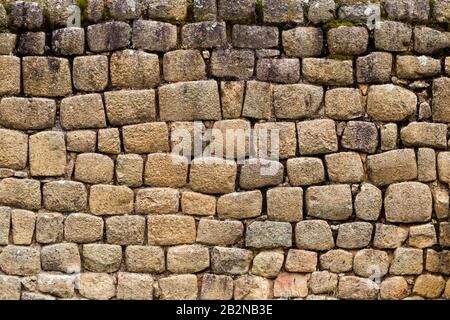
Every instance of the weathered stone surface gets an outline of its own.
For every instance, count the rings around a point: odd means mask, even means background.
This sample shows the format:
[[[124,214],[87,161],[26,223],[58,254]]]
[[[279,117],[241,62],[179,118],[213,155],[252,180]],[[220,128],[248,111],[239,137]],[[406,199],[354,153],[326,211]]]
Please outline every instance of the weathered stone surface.
[[[223,275],[216,275],[208,273],[204,275],[202,280],[201,295],[201,300],[231,300],[233,296],[233,280],[231,277]]]
[[[13,209],[11,213],[11,224],[12,242],[16,245],[30,245],[34,234],[35,229],[36,215],[34,212],[26,210],[17,209]]]
[[[437,179],[436,156],[436,154],[434,150],[430,148],[419,148],[417,152],[418,176],[418,180],[422,182],[431,182]]]
[[[121,216],[111,217],[106,219],[106,239],[107,243],[113,244],[124,245],[138,245],[142,244],[144,240],[145,226],[145,218],[141,216],[133,215],[127,215],[125,216]]]
[[[268,186],[275,186],[283,182],[283,178],[284,166],[280,162],[276,161],[254,158],[245,161],[240,170],[240,175],[239,186],[244,189],[251,189],[260,188]]]
[[[437,163],[439,178],[439,180],[445,183],[450,183],[450,171],[449,167],[450,161],[450,152],[439,152],[437,156]]]
[[[158,55],[127,49],[122,51],[118,51],[112,54],[110,61],[111,84],[115,87],[125,89],[148,89],[157,86],[160,80],[159,60]]]
[[[380,295],[381,299],[386,300],[401,300],[405,298],[409,295],[409,289],[408,284],[404,277],[398,276],[394,276],[396,277],[391,277],[386,279],[381,283],[380,290]]]
[[[187,11],[187,3],[182,0],[146,0],[145,2],[149,18],[157,20],[172,20],[179,21],[185,18]]]
[[[353,214],[352,197],[350,186],[346,185],[331,185],[329,186],[324,186],[310,187],[306,190],[305,199],[307,215],[313,217],[331,220],[346,220]]]
[[[161,245],[173,245],[194,243],[196,238],[196,227],[194,218],[190,216],[172,215],[152,215],[147,218],[148,240],[150,244]]]
[[[162,122],[150,122],[148,123],[138,124],[126,126],[122,128],[123,144],[126,152],[142,154],[147,153],[164,152],[169,151],[169,145],[168,138],[169,134],[167,124]]]
[[[360,117],[364,114],[365,110],[365,98],[363,97],[358,89],[346,88],[336,88],[338,89],[327,90],[325,97],[325,114],[329,117],[336,120],[349,120]]]
[[[160,118],[165,121],[181,121],[204,120],[219,120],[221,117],[219,93],[217,81],[211,80],[205,80],[203,81],[197,81],[177,83],[165,85],[159,88],[159,96]]]
[[[409,231],[409,237],[408,242],[409,246],[422,249],[427,247],[431,247],[437,243],[437,239],[435,227],[431,224],[426,224],[424,225],[412,226]]]
[[[92,215],[81,213],[74,213],[65,218],[64,224],[64,237],[66,241],[78,243],[86,243],[95,242],[103,238],[103,233],[104,223],[102,218],[96,217]]]
[[[126,214],[132,213],[133,209],[133,200],[134,196],[132,190],[127,187],[123,186],[97,185],[91,186],[90,193],[89,204],[91,213],[98,215],[103,215]]]
[[[99,152],[110,154],[119,154],[121,151],[121,144],[120,133],[117,128],[109,128],[107,129],[100,129],[98,132],[98,148]]]
[[[61,123],[62,127],[67,130],[80,129],[102,128],[106,127],[106,118],[102,98],[100,94],[86,94],[88,95],[83,95],[66,98],[61,101],[60,109]]]
[[[141,214],[162,214],[177,213],[179,208],[179,200],[180,196],[178,190],[170,188],[147,188],[145,189],[140,189],[136,196],[135,209],[136,213]]]
[[[380,146],[382,151],[386,151],[395,149],[397,147],[398,131],[398,127],[396,123],[387,123],[389,124],[382,125],[380,128]]]
[[[55,120],[56,108],[56,104],[53,100],[40,98],[30,98],[6,97],[0,101],[0,124],[6,128],[22,130],[45,129],[53,127]]]
[[[230,119],[239,118],[241,114],[244,99],[245,83],[244,81],[222,81],[220,84],[220,92],[222,112],[224,119]]]
[[[304,22],[304,12],[302,4],[295,0],[264,0],[262,3],[263,14],[263,18],[264,22],[271,23],[286,23],[291,22],[300,24]]]
[[[273,188],[268,190],[266,194],[267,202],[267,211],[268,217],[272,220],[286,222],[297,222],[303,220],[303,192],[302,188],[296,187],[281,187],[277,188]]]
[[[396,60],[396,64],[397,76],[401,78],[408,79],[415,79],[426,78],[430,77],[437,76],[441,73],[441,64],[440,60],[425,56],[415,57],[417,56],[398,56]]]
[[[163,62],[164,79],[168,82],[190,81],[201,80],[206,77],[205,64],[203,59],[199,51],[195,50],[178,50],[169,52],[164,55]]]
[[[283,31],[282,36],[282,41],[283,47],[285,51],[288,56],[301,57],[301,58],[310,57],[320,56],[323,48],[323,33],[320,28],[308,27],[298,27],[290,30]]]
[[[176,275],[163,278],[158,281],[158,285],[160,290],[160,299],[165,300],[196,300],[198,295],[197,278],[195,275]]]
[[[35,237],[37,242],[46,244],[60,242],[63,238],[63,226],[64,216],[59,213],[38,213],[36,219],[36,224]]]
[[[125,258],[127,271],[133,272],[144,273],[162,273],[165,269],[165,259],[164,252],[163,248],[155,246],[127,246],[125,253]]]
[[[211,58],[211,72],[213,76],[223,78],[245,79],[249,79],[253,75],[253,71],[255,62],[255,57],[253,52],[249,50],[223,49],[219,49],[213,51]]]
[[[250,136],[251,124],[249,121],[238,119],[240,120],[225,120],[214,122],[210,148],[212,148],[214,153],[217,157],[224,157],[228,159],[237,159],[241,160],[247,156],[249,156],[250,148]]]
[[[307,284],[309,279],[309,275],[305,275],[292,273],[282,273],[275,279],[274,286],[274,297],[286,298],[305,297],[308,295],[308,288]]]
[[[339,247],[347,249],[363,248],[369,245],[372,237],[373,227],[370,223],[366,222],[353,222],[349,223],[345,223],[340,225],[338,230],[338,234],[336,244]]]
[[[412,149],[400,149],[369,156],[367,159],[368,172],[370,180],[377,186],[382,186],[398,182],[413,180],[417,178],[417,165],[414,150]]]
[[[74,179],[85,183],[96,184],[104,183],[108,183],[112,182],[114,170],[114,161],[109,157],[105,155],[97,153],[84,153],[78,155],[75,164],[75,168]]]
[[[328,48],[331,55],[335,54],[356,55],[360,55],[365,53],[368,45],[369,35],[365,27],[361,27],[339,26],[341,27],[333,28],[327,32],[327,36]]]
[[[450,122],[449,108],[450,94],[449,83],[450,85],[450,78],[443,77],[433,80],[433,84],[432,88],[433,92],[432,117],[434,121],[445,122]]]
[[[327,222],[319,220],[308,220],[306,221],[302,221],[296,224],[295,231],[295,239],[297,247],[302,249],[318,251],[323,251],[332,249],[334,246],[334,241],[331,229]]]
[[[418,21],[424,21],[428,19],[429,14],[430,10],[430,6],[429,1],[423,0],[414,1],[412,0],[402,0],[398,1],[394,0],[386,0],[384,5],[388,18],[393,20]]]
[[[99,244],[87,244],[83,246],[82,256],[83,258],[83,266],[87,271],[111,273],[119,270],[122,259],[122,250],[119,245]]]
[[[196,273],[204,270],[209,267],[210,263],[209,251],[207,247],[199,245],[183,245],[169,248],[167,252],[167,270],[173,273]]]
[[[128,24],[124,22],[108,22],[100,24],[91,25],[87,27],[87,40],[90,50],[94,52],[99,52],[110,51],[119,49],[127,47],[129,45],[131,34],[131,28]]]
[[[14,34],[5,32],[0,34],[0,54],[3,55],[8,55],[12,54],[15,48],[17,40],[17,36]]]
[[[364,171],[363,164],[360,157],[358,153],[354,152],[339,152],[341,153],[329,154],[325,156],[325,160],[327,168],[328,176],[331,182],[338,183],[356,183],[361,182],[364,178]]]
[[[145,166],[144,182],[146,185],[158,187],[182,187],[186,184],[188,172],[188,165],[186,157],[177,156],[170,154],[155,153],[148,156]]]
[[[307,16],[309,21],[315,24],[325,23],[333,19],[335,16],[336,5],[334,0],[313,0],[310,4],[308,10],[308,14]]]
[[[374,31],[375,47],[380,50],[390,51],[397,52],[403,52],[408,50],[412,42],[412,29],[410,25],[399,22],[391,21],[382,21],[378,23],[378,27]]]
[[[333,292],[336,292],[338,283],[338,275],[334,274],[327,271],[318,271],[312,273],[309,282],[309,286],[311,290],[314,294],[329,294]]]
[[[61,243],[44,246],[41,250],[41,259],[42,269],[48,271],[57,271],[67,273],[79,273],[81,269],[80,253],[77,245],[73,243]]]
[[[3,300],[20,300],[21,292],[21,287],[20,278],[11,276],[1,275],[0,278],[0,299]]]
[[[111,275],[104,273],[91,273],[87,272],[80,275],[80,288],[79,290],[81,295],[89,299],[100,300],[107,300],[115,296],[116,292],[115,285],[115,278]]]
[[[420,54],[424,54],[428,55],[433,54],[442,50],[450,46],[450,38],[447,33],[431,28],[424,26],[418,26],[414,28],[414,50]]]
[[[302,75],[309,82],[323,85],[342,86],[353,84],[353,70],[352,61],[347,60],[343,61],[332,59],[306,58],[302,62]]]
[[[389,249],[394,249],[402,246],[402,245],[407,239],[409,234],[408,230],[394,225],[388,225],[377,223],[376,226],[374,238],[374,245],[376,248]]]
[[[274,27],[264,26],[255,26],[241,25],[237,24],[233,26],[232,36],[233,35],[232,41],[234,47],[241,48],[249,48],[253,49],[266,48],[277,47],[279,35],[278,34],[278,28]]]
[[[288,253],[285,264],[285,269],[290,272],[297,272],[301,273],[314,272],[317,267],[318,254],[315,252],[303,250],[291,249]]]
[[[441,222],[439,225],[439,244],[444,247],[450,247],[450,223],[446,222]],[[432,239],[433,236],[432,235],[431,228],[429,232]],[[435,231],[434,228],[433,226],[433,231]],[[434,243],[432,244],[435,244],[435,240]],[[435,233],[434,236],[436,236]]]
[[[287,164],[287,171],[289,179],[291,185],[296,186],[306,186],[311,185],[318,184],[325,181],[325,170],[321,158],[303,157],[301,158],[296,158],[288,159]]]
[[[360,219],[368,221],[377,221],[380,215],[383,203],[383,199],[381,190],[374,186],[368,183],[364,183],[361,187],[360,192],[356,196],[354,201],[354,205],[356,216]]]
[[[329,119],[325,119],[321,120],[300,121],[297,125],[300,153],[303,155],[324,154],[338,151],[338,145],[336,131],[336,126],[334,121]]]
[[[30,170],[32,176],[60,176],[66,173],[66,149],[64,136],[63,132],[47,131],[30,136],[29,144],[30,162]]]
[[[218,198],[217,203],[217,213],[220,219],[242,219],[253,218],[261,215],[263,198],[262,193],[258,190],[259,191],[235,192],[224,195]]]
[[[8,168],[17,170],[25,168],[27,164],[28,154],[28,136],[25,134],[19,131],[4,129],[0,129],[0,167]]]
[[[233,245],[239,241],[243,237],[244,229],[243,223],[238,221],[222,221],[210,219],[201,219],[198,224],[197,237],[196,242],[205,244],[210,245],[220,245],[222,246]]]
[[[124,125],[145,122],[155,120],[155,90],[120,90],[122,91],[106,92],[105,95],[105,102],[108,121],[113,125]]]
[[[182,43],[184,47],[189,48],[193,48],[204,49],[220,47],[226,44],[226,26],[224,22],[211,22],[201,22],[188,24],[183,26],[181,35],[182,37]]]
[[[68,59],[50,57],[24,57],[22,61],[22,68],[24,92],[27,95],[49,97],[59,97],[68,95],[72,93],[72,85],[70,68]]]
[[[376,276],[380,277],[384,277],[388,273],[389,269],[390,259],[387,253],[383,251],[370,249],[364,249],[357,252],[354,257],[353,265],[353,269],[356,275],[367,278],[372,277],[376,272]]]
[[[216,212],[216,199],[214,196],[206,195],[199,193],[187,191],[182,193],[181,202],[181,208],[183,213],[191,215],[206,216],[213,216]]]
[[[97,133],[92,130],[78,130],[74,131],[67,132],[66,139],[66,145],[67,151],[77,152],[84,153],[91,153],[95,152],[97,143]]]
[[[403,142],[406,146],[410,146],[429,147],[439,149],[446,148],[447,144],[447,125],[443,124],[424,123],[418,122],[412,122],[405,127],[400,131],[400,135]]]
[[[390,269],[390,274],[397,275],[414,275],[421,274],[423,270],[423,252],[421,249],[403,248],[397,248],[394,253],[394,257]]]
[[[7,207],[0,207],[0,245],[8,245],[9,241],[9,236],[11,225],[11,208]]]
[[[26,179],[6,178],[0,181],[0,204],[3,205],[10,206],[23,209],[36,210],[40,208],[41,204],[41,192],[40,185],[39,181],[36,180]]]
[[[143,181],[144,163],[143,159],[140,155],[132,154],[128,154],[124,155],[119,155],[116,160],[116,167],[115,171],[116,177],[118,184],[125,185],[129,187],[138,187],[142,185]]]
[[[357,58],[356,67],[356,76],[358,83],[384,83],[389,82],[391,78],[392,68],[393,59],[392,54],[383,52],[374,52],[366,56]]]
[[[375,85],[370,87],[369,90],[367,104],[367,113],[376,120],[383,121],[402,121],[416,114],[417,97],[414,93],[401,87],[390,84],[388,85]]]
[[[390,185],[386,191],[384,204],[386,219],[390,222],[400,222],[404,223],[423,222],[429,221],[431,219],[432,207],[432,197],[430,189],[427,185],[417,182],[405,182]]]
[[[8,56],[1,56],[0,59],[1,77],[0,84],[0,95],[10,95],[19,94],[20,92],[21,79],[20,60],[18,57]]]
[[[278,85],[274,86],[273,99],[274,111],[276,118],[287,119],[304,119],[312,117],[319,112],[324,95],[322,87],[304,84],[290,84],[288,85]]]
[[[154,280],[151,275],[136,274],[132,273],[120,272],[119,271],[117,279],[117,298],[124,300],[152,300],[153,296],[153,290]]]
[[[256,76],[258,80],[263,81],[270,81],[282,83],[295,83],[299,81],[300,77],[300,63],[298,59],[268,59],[264,58],[258,60],[256,68]]]
[[[36,56],[44,55],[45,51],[46,35],[44,32],[26,32],[21,34],[18,42],[17,52],[23,55]]]
[[[218,194],[233,192],[235,189],[235,185],[237,166],[234,161],[218,159],[219,158],[198,158],[193,160],[190,171],[190,175],[189,179],[191,188],[195,191],[207,193]]]
[[[211,267],[214,273],[222,273],[235,275],[239,275],[247,273],[250,267],[253,256],[252,252],[248,250],[236,248],[214,247],[211,253]]]
[[[69,28],[64,28],[53,31],[52,36],[52,48],[54,52],[58,55],[63,55],[67,56],[74,55],[83,55],[84,51],[85,39],[85,32],[83,28],[75,27],[67,27]]]
[[[141,20],[136,20],[133,24],[132,36],[133,46],[137,49],[139,49],[151,51],[164,52],[172,50],[176,48],[177,38],[177,31],[176,26],[169,23],[155,21]]]
[[[217,16],[217,2],[213,0],[195,0],[193,4],[193,11],[194,17],[196,21],[205,21],[212,20],[212,21],[216,20]]]
[[[446,282],[442,276],[424,274],[418,276],[415,282],[413,289],[413,293],[429,299],[435,299],[440,297],[444,290]]]
[[[254,257],[253,262],[252,268],[251,270],[252,274],[268,278],[275,278],[279,273],[283,265],[284,259],[284,253],[280,250],[274,250],[272,251],[263,251],[259,253]]]
[[[255,119],[263,119],[267,120],[271,117],[272,111],[273,90],[273,86],[271,83],[259,81],[248,81],[246,85],[246,89],[244,103],[242,111],[242,116]]]
[[[353,256],[350,252],[340,249],[335,250],[331,250],[325,253],[320,256],[320,264],[321,268],[328,270],[334,273],[338,273],[347,272],[352,270],[353,260]]]
[[[376,283],[369,279],[352,276],[344,276],[339,278],[338,293],[337,292],[338,298],[346,300],[375,300],[377,297],[379,289]]]
[[[234,280],[234,300],[267,300],[273,298],[273,285],[271,281],[262,277],[249,275],[244,275]]]
[[[4,248],[0,254],[0,268],[5,274],[11,275],[28,276],[37,274],[41,271],[40,253],[38,249],[32,247],[28,247],[18,246],[9,245]]]
[[[252,223],[247,227],[246,234],[246,246],[256,248],[267,248],[288,247],[292,247],[292,227],[289,223],[285,222],[275,222],[269,221],[261,222],[257,221]]]

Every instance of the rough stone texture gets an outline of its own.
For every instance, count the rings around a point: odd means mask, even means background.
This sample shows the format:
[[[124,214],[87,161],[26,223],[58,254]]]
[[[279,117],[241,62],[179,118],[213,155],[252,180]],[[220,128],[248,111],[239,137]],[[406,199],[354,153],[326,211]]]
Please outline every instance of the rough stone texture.
[[[0,9],[0,300],[100,299],[127,300],[203,299],[213,300],[280,299],[328,300],[341,299],[450,299],[450,249],[449,204],[450,169],[449,134],[450,113],[449,0],[387,0],[370,2],[343,0],[139,0],[135,1],[103,0],[76,1],[82,14],[78,16],[72,0],[4,1]]]

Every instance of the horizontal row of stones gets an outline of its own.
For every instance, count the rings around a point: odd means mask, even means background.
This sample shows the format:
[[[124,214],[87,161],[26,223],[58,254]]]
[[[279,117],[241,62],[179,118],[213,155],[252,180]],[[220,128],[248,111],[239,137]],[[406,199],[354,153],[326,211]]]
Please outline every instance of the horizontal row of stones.
[[[401,0],[365,1],[355,1],[313,0],[309,1],[297,0],[240,0],[236,1],[220,0],[135,0],[131,1],[113,0],[89,0],[85,1],[57,0],[47,0],[36,2],[10,1],[2,1],[8,9],[9,17],[3,5],[0,5],[0,26],[10,26],[16,28],[36,29],[47,23],[51,26],[66,26],[71,15],[74,11],[73,3],[85,3],[81,7],[83,16],[90,22],[97,22],[108,19],[128,21],[145,17],[153,19],[183,23],[187,20],[200,21],[224,20],[235,22],[253,22],[259,20],[264,23],[294,23],[301,24],[305,23],[322,24],[332,21],[336,18],[346,21],[365,21],[375,14],[384,12],[387,19],[412,22],[427,22],[430,18],[439,23],[450,23],[450,4],[445,0]],[[192,18],[188,14],[188,10],[192,10]]]
[[[402,121],[416,118],[419,103],[419,119],[431,118],[437,122],[450,122],[450,77],[439,77],[439,72],[434,73],[437,77],[432,82],[430,103],[427,91],[416,93],[399,85],[385,84],[362,85],[359,90],[355,88],[338,88],[326,90],[320,85],[353,85],[353,70],[351,61],[310,58],[303,59],[303,73],[316,85],[299,83],[289,84],[273,84],[269,82],[255,80],[245,81],[227,81],[203,80],[164,84],[157,89],[145,89],[158,86],[160,78],[158,57],[146,53],[127,50],[113,55],[111,66],[111,78],[113,86],[124,90],[106,91],[103,97],[98,94],[79,95],[62,100],[62,108],[72,110],[74,116],[96,107],[96,113],[103,113],[105,103],[109,124],[122,125],[156,120],[158,114],[161,121],[216,120],[243,117],[268,120],[275,117],[279,119],[308,119],[325,115],[336,120],[348,120],[368,116],[377,121]],[[48,97],[61,97],[73,94],[69,61],[61,58],[27,57],[22,59],[22,69],[20,57],[0,56],[0,95],[19,95],[22,87],[25,95]],[[75,87],[91,91],[103,91],[108,85],[108,62],[105,56],[87,56],[74,59],[73,80]],[[164,72],[171,79],[185,80],[201,74],[200,78],[205,78],[204,67],[192,72],[192,66],[196,65],[195,59],[189,59],[193,51],[174,51],[175,55],[184,55],[183,63],[173,62]],[[51,111],[55,108],[55,103],[50,100],[17,98],[2,98],[2,108],[11,111],[33,109],[36,103]],[[262,59],[259,65],[264,71],[264,80],[271,81],[278,73],[273,71],[274,61],[285,63],[291,59]],[[398,59],[414,75],[414,67],[421,63],[419,58],[409,56]],[[98,119],[102,124],[86,124],[84,128],[106,126],[106,120]],[[411,89],[427,89],[428,83],[416,83]],[[30,124],[28,128],[25,122],[19,121],[22,129],[36,129]],[[230,65],[225,65],[224,72],[229,73],[235,69]],[[75,126],[67,125],[65,130],[84,126],[80,124]],[[290,74],[297,69],[282,68]],[[141,54],[148,55],[145,59],[139,58]],[[379,70],[371,66],[363,69]],[[440,61],[436,60],[438,67],[440,71]],[[41,124],[37,129],[48,125]],[[430,62],[434,59],[424,59]]]
[[[380,22],[374,30],[369,32],[365,26],[339,26],[326,31],[315,27],[299,27],[281,31],[281,38],[279,29],[273,26],[237,25],[232,26],[230,45],[227,39],[227,27],[225,23],[207,22],[188,24],[182,27],[179,40],[177,27],[168,23],[146,20],[136,20],[132,27],[124,22],[109,22],[90,26],[86,29],[77,27],[71,27],[53,30],[51,37],[51,51],[58,55],[81,55],[85,53],[85,37],[90,52],[104,52],[127,48],[131,45],[135,48],[155,52],[167,52],[180,47],[190,49],[208,49],[232,46],[238,49],[256,49],[260,55],[275,56],[280,55],[280,41],[284,54],[289,57],[318,57],[324,54],[349,56],[366,54],[370,46],[374,46],[376,50],[402,53],[414,50],[420,54],[434,54],[450,47],[450,33],[423,26],[412,26],[401,22],[389,21]],[[25,32],[19,35],[19,42],[15,33],[0,33],[2,54],[9,54],[15,51],[22,55],[44,55],[46,48],[46,32]]]
[[[95,272],[88,272],[75,276],[50,273],[41,273],[35,276],[21,278],[13,276],[0,275],[0,299],[5,300],[41,300],[70,299],[90,299],[105,300],[113,298],[127,300],[194,300],[199,298],[203,300],[261,300],[277,298],[291,298],[311,300],[333,300],[337,298],[351,300],[373,300],[377,298],[391,300],[408,300],[450,298],[450,280],[445,280],[442,276],[427,274],[420,275],[415,280],[410,277],[396,276],[388,277],[379,284],[367,278],[350,275],[339,275],[326,271],[318,271],[310,273],[281,272],[274,280],[255,275],[230,276],[205,273],[200,275],[190,274],[174,275],[155,279],[152,275],[126,272],[114,274]],[[269,253],[264,257],[259,257],[266,265],[271,258],[271,264],[278,264],[283,254]],[[366,252],[363,260],[371,253]]]

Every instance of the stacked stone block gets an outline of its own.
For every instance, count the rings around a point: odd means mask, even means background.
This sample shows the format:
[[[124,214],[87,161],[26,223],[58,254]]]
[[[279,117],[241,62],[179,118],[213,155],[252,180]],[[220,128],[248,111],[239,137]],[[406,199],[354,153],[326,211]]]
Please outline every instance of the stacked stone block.
[[[450,299],[450,233],[449,200],[450,168],[450,33],[444,30],[450,21],[448,0],[385,0],[381,1],[287,0],[88,0],[78,18],[71,1],[47,0],[43,1],[0,1],[0,299],[237,299]],[[223,133],[230,129],[279,130],[279,157],[256,158],[248,151],[240,159],[235,149],[219,158],[201,155],[205,147],[224,151],[235,141],[247,150],[265,148],[244,136],[209,140],[198,153],[172,155],[179,142],[178,130],[191,133],[210,129]],[[270,175],[261,173],[266,166],[274,169]],[[188,146],[197,144],[193,137]]]

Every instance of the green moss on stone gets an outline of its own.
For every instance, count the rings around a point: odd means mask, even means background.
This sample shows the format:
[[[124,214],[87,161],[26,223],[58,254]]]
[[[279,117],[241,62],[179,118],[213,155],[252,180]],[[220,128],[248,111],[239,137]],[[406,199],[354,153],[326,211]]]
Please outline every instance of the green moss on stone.
[[[264,20],[263,5],[263,1],[261,0],[257,0],[256,5],[256,17],[257,21],[262,23]]]
[[[347,21],[335,19],[336,20],[332,20],[324,25],[323,28],[325,31],[329,31],[331,29],[336,28],[342,26],[356,26],[360,24],[359,22],[349,21]]]

